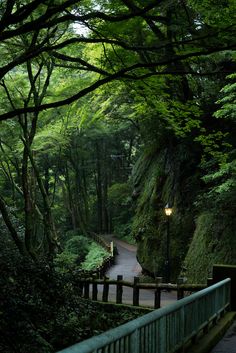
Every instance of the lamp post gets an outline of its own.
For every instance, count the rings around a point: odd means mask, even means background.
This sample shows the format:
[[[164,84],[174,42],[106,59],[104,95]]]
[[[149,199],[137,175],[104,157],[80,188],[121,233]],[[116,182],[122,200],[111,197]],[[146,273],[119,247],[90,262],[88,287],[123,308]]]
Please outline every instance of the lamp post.
[[[170,281],[170,273],[171,269],[170,264],[170,222],[169,220],[173,210],[169,205],[168,203],[164,208],[165,214],[167,217],[167,234],[166,251],[166,280],[168,284]]]

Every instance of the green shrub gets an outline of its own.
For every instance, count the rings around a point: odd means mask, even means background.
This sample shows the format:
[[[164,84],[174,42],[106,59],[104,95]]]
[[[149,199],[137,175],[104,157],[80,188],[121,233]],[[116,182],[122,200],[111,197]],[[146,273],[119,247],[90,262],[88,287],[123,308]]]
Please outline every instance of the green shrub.
[[[54,264],[57,271],[61,273],[66,273],[74,269],[76,265],[77,255],[70,253],[66,251],[61,252],[63,253],[58,254],[54,260]]]
[[[132,222],[130,222],[126,224],[117,224],[114,228],[114,234],[119,238],[125,241],[130,244],[136,244],[136,242],[133,236],[132,235]]]
[[[105,258],[109,256],[110,254],[98,244],[92,241],[86,237],[79,235],[75,236],[75,235],[66,242],[64,251],[56,256],[54,262],[56,270],[61,273],[67,273],[72,271],[81,269],[84,270],[94,270],[102,264]]]
[[[132,200],[131,196],[132,192],[132,189],[129,183],[116,183],[111,186],[108,191],[108,200],[110,207],[112,211],[112,220],[114,232],[116,235],[118,237],[128,241],[129,242],[134,243],[134,240],[131,235],[132,219],[133,214],[132,205]]]
[[[85,259],[87,254],[88,254],[91,244],[91,240],[83,236],[79,235],[73,235],[65,244],[65,248],[63,252],[57,255],[54,261],[57,270],[62,273],[66,273],[72,270],[76,270]]]
[[[65,250],[70,253],[73,254],[77,255],[76,264],[79,264],[84,261],[85,258],[89,251],[91,243],[91,240],[83,236],[74,236],[74,237],[68,240],[65,247]]]
[[[81,265],[82,269],[87,270],[91,270],[96,269],[100,265],[102,264],[104,259],[109,256],[109,253],[103,248],[99,245],[94,242],[92,242],[90,249],[87,255],[86,256],[85,260]]]

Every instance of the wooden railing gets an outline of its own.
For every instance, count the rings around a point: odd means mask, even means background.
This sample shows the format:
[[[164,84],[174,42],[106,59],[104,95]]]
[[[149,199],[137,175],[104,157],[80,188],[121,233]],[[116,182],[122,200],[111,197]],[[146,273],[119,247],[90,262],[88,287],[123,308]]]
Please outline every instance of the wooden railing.
[[[87,299],[98,300],[98,285],[102,286],[102,294],[100,299],[104,302],[113,301],[109,297],[109,290],[111,285],[116,286],[115,294],[115,301],[113,297],[113,300],[118,304],[123,304],[123,288],[128,287],[133,289],[132,298],[132,304],[135,306],[139,306],[140,302],[140,289],[152,290],[153,296],[153,306],[155,309],[160,308],[161,304],[161,293],[164,291],[177,291],[177,299],[182,299],[186,292],[190,293],[198,291],[206,287],[206,285],[202,284],[169,284],[161,283],[161,279],[157,278],[155,283],[141,283],[139,277],[134,277],[134,282],[124,281],[122,275],[118,275],[117,280],[109,279],[109,277],[104,277],[103,279],[91,278],[79,278],[78,281],[80,289],[80,293],[83,297]]]
[[[211,324],[214,324],[217,320],[230,307],[230,278],[220,282],[191,295],[165,307],[147,314],[143,316],[102,334],[91,338],[61,351],[57,353],[157,353],[170,353],[184,351],[184,348],[188,342],[195,341],[200,332],[206,332]]]
[[[113,255],[113,250],[112,252],[113,247],[111,245],[112,242],[108,243],[104,238],[96,233],[92,232],[89,232],[88,234],[90,238],[91,238],[96,242],[101,245],[104,249],[112,255]]]

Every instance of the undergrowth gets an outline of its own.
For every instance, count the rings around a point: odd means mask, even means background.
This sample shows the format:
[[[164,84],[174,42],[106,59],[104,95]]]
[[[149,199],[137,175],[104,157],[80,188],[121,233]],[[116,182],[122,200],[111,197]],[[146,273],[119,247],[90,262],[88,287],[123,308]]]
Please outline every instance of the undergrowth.
[[[57,271],[61,273],[67,273],[76,270],[96,270],[110,254],[101,246],[87,237],[80,235],[73,235],[73,236],[65,242],[64,250],[59,254],[56,257],[54,261],[55,265]]]
[[[23,259],[18,253],[16,249],[3,249],[0,255],[0,265],[1,271],[0,284],[1,288],[0,295],[0,352],[9,353],[52,353],[117,326],[142,314],[142,312],[129,309],[124,309],[111,305],[104,305],[81,298],[79,294],[79,286],[77,281],[78,277],[74,276],[70,273],[60,273],[54,270],[53,266],[43,263],[34,263],[28,259]]]
[[[111,255],[106,251],[106,250],[96,243],[94,242],[93,241],[90,245],[89,250],[85,258],[85,259],[81,264],[81,268],[84,270],[92,270],[96,269],[100,264],[101,266],[103,262],[105,258],[106,258]]]

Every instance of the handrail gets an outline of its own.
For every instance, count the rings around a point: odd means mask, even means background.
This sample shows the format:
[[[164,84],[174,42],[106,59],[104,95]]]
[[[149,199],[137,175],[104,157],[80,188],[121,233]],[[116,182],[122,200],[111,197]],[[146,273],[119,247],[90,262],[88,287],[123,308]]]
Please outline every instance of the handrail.
[[[211,286],[178,301],[163,308],[154,311],[111,330],[76,344],[57,353],[95,353],[99,352],[128,353],[162,353],[175,352],[185,345],[188,341],[195,338],[199,332],[205,328],[230,307],[230,284],[231,280],[228,278]]]
[[[112,245],[111,247],[111,242],[109,243],[101,236],[98,234],[90,231],[89,233],[88,231],[88,234],[93,240],[99,244],[108,252],[113,256]]]
[[[114,301],[118,304],[126,303],[123,300],[123,288],[128,287],[133,289],[133,296],[131,292],[133,299],[132,305],[139,306],[140,296],[140,290],[143,289],[148,290],[152,290],[153,298],[153,307],[156,309],[160,308],[161,304],[161,294],[163,290],[171,291],[175,291],[177,295],[178,300],[183,298],[185,292],[195,292],[203,289],[207,287],[205,284],[179,284],[163,283],[161,282],[162,278],[160,277],[156,278],[156,283],[146,283],[140,282],[140,277],[134,277],[133,282],[128,281],[124,280],[122,275],[118,275],[116,279],[111,279],[108,277],[100,278],[100,279],[88,277],[86,278],[78,278],[76,283],[80,284],[80,293],[87,299],[97,300],[105,302],[110,301],[110,302]],[[110,286],[116,286],[116,296],[114,299],[114,291],[112,299],[109,295],[109,291]],[[98,285],[103,286],[103,289],[100,288],[100,294],[102,291],[102,298],[98,298]]]

